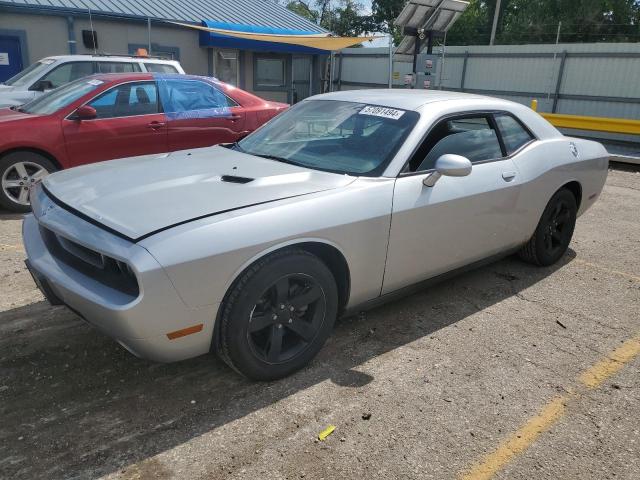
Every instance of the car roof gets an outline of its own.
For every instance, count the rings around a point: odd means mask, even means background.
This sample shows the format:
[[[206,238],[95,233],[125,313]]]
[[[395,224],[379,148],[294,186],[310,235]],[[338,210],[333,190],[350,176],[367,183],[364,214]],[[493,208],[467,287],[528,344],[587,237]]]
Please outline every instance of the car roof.
[[[473,94],[440,90],[406,89],[367,89],[365,90],[351,90],[327,93],[310,97],[310,99],[317,100],[327,100],[348,101],[352,102],[373,104],[393,108],[400,108],[406,110],[419,110],[423,105],[431,103],[443,101],[480,99],[500,101],[494,98]]]
[[[182,80],[187,79],[198,79],[216,83],[222,83],[217,78],[193,75],[174,73],[140,72],[136,72],[130,73],[99,73],[88,76],[85,78],[93,78],[112,83],[125,81],[144,80],[150,80],[155,78],[166,79],[171,79],[173,78]]]
[[[41,60],[73,60],[102,61],[111,61],[115,60],[123,62],[131,62],[131,63],[143,61],[149,63],[178,64],[179,62],[175,60],[168,60],[159,58],[155,58],[139,56],[114,55],[100,54],[96,55],[88,54],[79,54],[75,55],[61,55],[47,56]]]

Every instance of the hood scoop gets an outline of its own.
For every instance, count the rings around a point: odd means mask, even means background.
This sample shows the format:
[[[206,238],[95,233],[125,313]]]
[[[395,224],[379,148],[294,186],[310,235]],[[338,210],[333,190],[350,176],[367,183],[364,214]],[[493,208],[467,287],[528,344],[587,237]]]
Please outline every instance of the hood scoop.
[[[221,181],[229,183],[245,184],[253,181],[255,179],[251,178],[232,175],[224,175],[222,176],[221,177]]]

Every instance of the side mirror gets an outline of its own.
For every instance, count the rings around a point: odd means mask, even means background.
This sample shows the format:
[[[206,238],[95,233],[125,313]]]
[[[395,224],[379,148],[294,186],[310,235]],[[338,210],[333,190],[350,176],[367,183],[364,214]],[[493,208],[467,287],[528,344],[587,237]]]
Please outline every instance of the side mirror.
[[[47,80],[39,80],[30,87],[30,90],[43,92],[47,90],[51,90],[53,89],[53,85],[51,81]]]
[[[89,120],[97,118],[97,113],[96,109],[88,105],[83,105],[76,110],[75,115],[78,120]]]
[[[433,187],[441,176],[446,176],[459,177],[468,176],[472,170],[472,164],[470,160],[463,156],[454,154],[444,154],[437,159],[435,165],[435,171],[423,179],[423,184],[428,187]]]

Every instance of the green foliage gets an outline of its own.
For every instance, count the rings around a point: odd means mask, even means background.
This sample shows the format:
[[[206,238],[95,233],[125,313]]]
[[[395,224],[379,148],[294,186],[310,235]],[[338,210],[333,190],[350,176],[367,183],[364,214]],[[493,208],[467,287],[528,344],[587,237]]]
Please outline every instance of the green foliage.
[[[495,44],[551,43],[555,43],[560,21],[560,42],[568,43],[577,42],[635,42],[640,40],[640,0],[502,0]],[[496,4],[496,0],[471,0],[469,7],[447,34],[447,45],[488,44]]]
[[[559,22],[562,22],[560,33],[560,42],[640,42],[640,0],[502,0],[496,37],[496,44],[542,43],[555,43]],[[391,32],[397,46],[402,38],[402,30],[392,24],[408,0],[371,0],[371,15],[365,12],[362,4],[355,0],[284,0],[289,9],[339,36],[356,36],[372,32]],[[470,0],[469,6],[447,34],[446,43],[450,45],[488,44],[497,0]]]
[[[375,24],[377,24],[377,31],[388,33],[390,32],[393,36],[395,45],[399,44],[403,37],[401,29],[393,24],[396,19],[406,4],[406,0],[372,0],[372,19]]]

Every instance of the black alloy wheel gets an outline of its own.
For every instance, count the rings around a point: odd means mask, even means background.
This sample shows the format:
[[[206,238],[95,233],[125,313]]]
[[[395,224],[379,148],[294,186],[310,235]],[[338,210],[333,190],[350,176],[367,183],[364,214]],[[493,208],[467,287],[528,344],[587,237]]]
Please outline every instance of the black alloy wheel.
[[[242,375],[257,380],[272,380],[284,377],[306,366],[321,349],[332,330],[338,312],[338,289],[332,272],[320,258],[305,250],[291,248],[278,251],[259,260],[245,270],[234,283],[224,299],[219,318],[219,327],[214,345],[219,356],[230,366]]]
[[[553,195],[546,207],[535,231],[528,243],[520,250],[519,255],[525,261],[541,266],[548,266],[554,264],[564,255],[568,248],[574,231],[577,213],[576,197],[569,189],[562,188]]]
[[[326,309],[326,298],[321,286],[310,276],[303,274],[290,274],[282,277],[266,290],[252,309],[247,332],[249,343],[253,352],[260,360],[270,364],[287,362],[301,353],[309,346],[320,330],[325,319]]]
[[[569,243],[573,228],[573,223],[570,222],[571,218],[571,211],[566,199],[558,198],[547,221],[543,239],[543,244],[547,255],[554,256],[561,250],[564,252]]]

